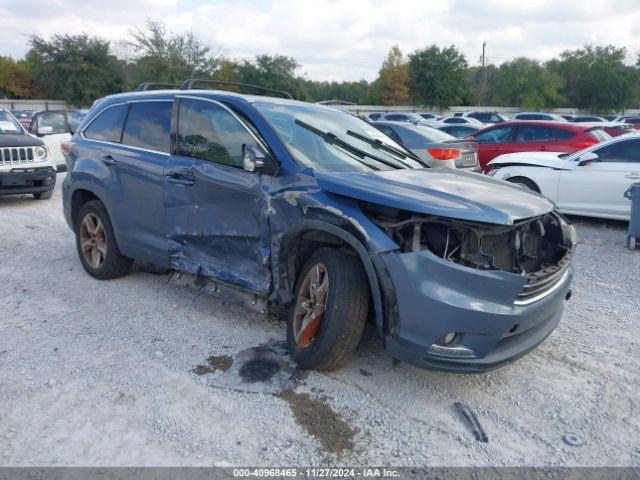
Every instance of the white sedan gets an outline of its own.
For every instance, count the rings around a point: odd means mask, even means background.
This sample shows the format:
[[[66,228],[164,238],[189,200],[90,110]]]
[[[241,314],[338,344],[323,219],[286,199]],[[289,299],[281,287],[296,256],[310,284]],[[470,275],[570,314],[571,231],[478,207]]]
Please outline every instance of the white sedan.
[[[640,135],[632,133],[616,137],[572,154],[552,152],[532,152],[501,155],[488,163],[491,170],[487,173],[492,177],[521,185],[541,193],[556,203],[560,211],[567,214],[613,219],[628,220],[630,216],[631,202],[623,196],[632,183],[640,182]]]

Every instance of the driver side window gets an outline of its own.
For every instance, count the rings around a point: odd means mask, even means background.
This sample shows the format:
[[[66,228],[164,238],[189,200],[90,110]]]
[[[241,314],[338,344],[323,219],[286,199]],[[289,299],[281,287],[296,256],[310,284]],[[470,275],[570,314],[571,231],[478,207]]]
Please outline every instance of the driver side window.
[[[604,162],[627,163],[640,163],[640,139],[631,139],[633,140],[622,141],[611,144],[595,150],[594,151],[598,156],[600,161]]]
[[[221,106],[210,102],[188,99],[181,99],[178,115],[178,123],[176,149],[178,155],[187,156],[225,165],[243,168],[242,147],[244,143],[254,145],[256,142],[246,129],[231,113]]]

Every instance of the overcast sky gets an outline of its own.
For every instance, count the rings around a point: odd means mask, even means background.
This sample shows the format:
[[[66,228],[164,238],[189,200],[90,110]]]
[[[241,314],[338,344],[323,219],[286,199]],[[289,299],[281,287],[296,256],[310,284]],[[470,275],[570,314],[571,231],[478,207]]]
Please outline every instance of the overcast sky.
[[[462,50],[471,64],[477,64],[483,40],[487,42],[487,58],[495,64],[522,55],[545,60],[566,49],[576,48],[586,43],[625,46],[633,58],[640,50],[640,0],[385,0],[283,0],[275,1],[229,0],[220,1],[134,0],[0,0],[0,54],[21,57],[26,53],[28,35],[36,34],[46,38],[56,33],[75,34],[85,32],[112,40],[124,39],[135,25],[142,26],[146,17],[164,21],[172,31],[193,30],[229,57],[246,57],[261,53],[277,53],[295,57],[303,65],[300,72],[313,79],[330,80],[373,80],[391,45],[398,43],[405,54],[432,43],[442,46],[454,44]]]

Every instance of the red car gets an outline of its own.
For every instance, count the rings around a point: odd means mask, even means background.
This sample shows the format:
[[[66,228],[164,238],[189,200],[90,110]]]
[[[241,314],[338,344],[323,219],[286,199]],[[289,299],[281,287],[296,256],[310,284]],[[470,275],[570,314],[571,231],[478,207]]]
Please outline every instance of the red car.
[[[586,125],[549,121],[510,121],[494,125],[480,130],[469,136],[479,142],[478,153],[480,167],[486,173],[488,162],[500,155],[509,153],[543,151],[572,153],[607,139],[612,138],[600,126]]]

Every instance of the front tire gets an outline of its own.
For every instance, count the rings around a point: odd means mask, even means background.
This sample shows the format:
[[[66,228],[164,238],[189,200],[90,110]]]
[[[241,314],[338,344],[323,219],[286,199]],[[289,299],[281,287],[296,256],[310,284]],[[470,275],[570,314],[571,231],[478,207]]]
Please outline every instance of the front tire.
[[[334,370],[343,366],[359,343],[366,323],[370,294],[365,273],[358,258],[331,247],[322,247],[314,252],[300,271],[295,286],[295,300],[290,309],[287,325],[287,342],[294,361],[303,369]]]
[[[34,199],[39,200],[48,200],[52,198],[53,196],[53,189],[51,189],[46,191],[33,194]]]
[[[94,200],[88,202],[81,207],[77,217],[75,226],[77,251],[84,269],[93,277],[102,280],[113,279],[126,275],[131,269],[133,261],[120,253],[109,217],[101,201]]]

